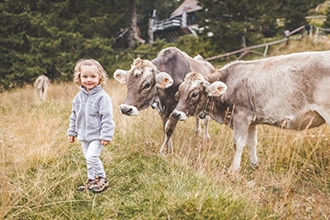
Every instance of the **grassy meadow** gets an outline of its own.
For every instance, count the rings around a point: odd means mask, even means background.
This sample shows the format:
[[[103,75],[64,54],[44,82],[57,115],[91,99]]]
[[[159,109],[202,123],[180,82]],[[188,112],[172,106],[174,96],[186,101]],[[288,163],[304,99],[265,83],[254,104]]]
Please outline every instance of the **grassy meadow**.
[[[280,129],[264,125],[258,127],[259,146],[258,144],[259,168],[255,170],[249,167],[248,150],[244,150],[240,173],[235,179],[227,175],[233,154],[233,133],[229,128],[211,121],[209,130],[211,137],[207,142],[203,142],[201,137],[194,135],[195,119],[191,118],[185,122],[179,122],[173,137],[174,153],[165,158],[159,156],[159,150],[163,140],[163,135],[161,121],[157,112],[151,109],[143,110],[139,116],[129,117],[120,114],[119,107],[126,95],[126,87],[110,79],[105,89],[113,99],[116,128],[114,139],[110,145],[104,149],[101,156],[111,185],[104,193],[77,192],[76,187],[86,181],[85,163],[79,142],[68,143],[66,134],[71,108],[71,102],[78,89],[73,83],[54,83],[49,92],[47,101],[41,102],[31,86],[0,94],[0,218],[7,219],[330,219],[330,128],[325,125],[314,129],[299,132]],[[281,53],[303,50],[301,45],[293,43]],[[309,44],[318,50],[330,48],[326,45]]]

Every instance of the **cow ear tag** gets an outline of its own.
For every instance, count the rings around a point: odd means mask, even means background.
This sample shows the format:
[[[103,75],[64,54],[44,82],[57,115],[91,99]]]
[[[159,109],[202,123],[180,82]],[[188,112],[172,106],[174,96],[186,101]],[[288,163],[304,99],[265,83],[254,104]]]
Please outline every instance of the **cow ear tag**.
[[[118,69],[114,72],[113,76],[114,74],[115,81],[116,79],[119,83],[124,84],[126,83],[126,78],[127,72],[124,70]]]
[[[208,95],[211,96],[219,96],[225,93],[227,89],[227,85],[222,82],[218,81],[215,82],[211,84],[211,85],[207,87]]]
[[[169,87],[173,84],[173,80],[171,76],[168,74],[164,72],[159,72],[161,73],[157,74],[156,79],[156,83],[157,87],[165,89]]]

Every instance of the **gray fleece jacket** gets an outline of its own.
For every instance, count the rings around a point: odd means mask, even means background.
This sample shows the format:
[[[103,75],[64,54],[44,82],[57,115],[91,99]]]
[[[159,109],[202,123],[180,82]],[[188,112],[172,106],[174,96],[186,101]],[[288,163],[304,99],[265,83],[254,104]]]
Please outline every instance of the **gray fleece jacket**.
[[[67,135],[77,137],[78,141],[83,141],[104,140],[111,141],[113,137],[114,133],[115,125],[113,118],[113,112],[112,101],[109,95],[102,89],[101,85],[98,85],[89,92],[88,92],[82,87],[80,87],[81,90],[75,97],[72,104],[72,112],[70,117],[70,121],[69,128],[67,132]]]

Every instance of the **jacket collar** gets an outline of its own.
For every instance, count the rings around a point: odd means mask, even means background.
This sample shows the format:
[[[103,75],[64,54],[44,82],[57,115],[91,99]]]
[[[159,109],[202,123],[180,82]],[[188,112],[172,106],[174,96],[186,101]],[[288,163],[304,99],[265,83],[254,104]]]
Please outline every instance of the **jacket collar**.
[[[80,86],[80,90],[84,93],[88,95],[92,95],[97,93],[102,89],[101,85],[97,85],[97,86],[93,88],[93,89],[88,92],[83,86]]]

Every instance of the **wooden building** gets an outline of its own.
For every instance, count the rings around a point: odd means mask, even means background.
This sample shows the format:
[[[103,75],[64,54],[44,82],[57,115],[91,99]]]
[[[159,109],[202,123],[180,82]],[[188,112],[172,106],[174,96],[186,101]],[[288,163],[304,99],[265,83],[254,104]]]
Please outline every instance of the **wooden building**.
[[[200,10],[203,8],[199,5],[197,0],[186,0],[171,14],[170,18],[162,20],[156,21],[153,24],[153,34],[155,39],[160,38],[165,38],[169,42],[174,42],[181,36],[188,34],[192,34],[197,36],[196,30],[198,30],[197,19],[195,12]]]

